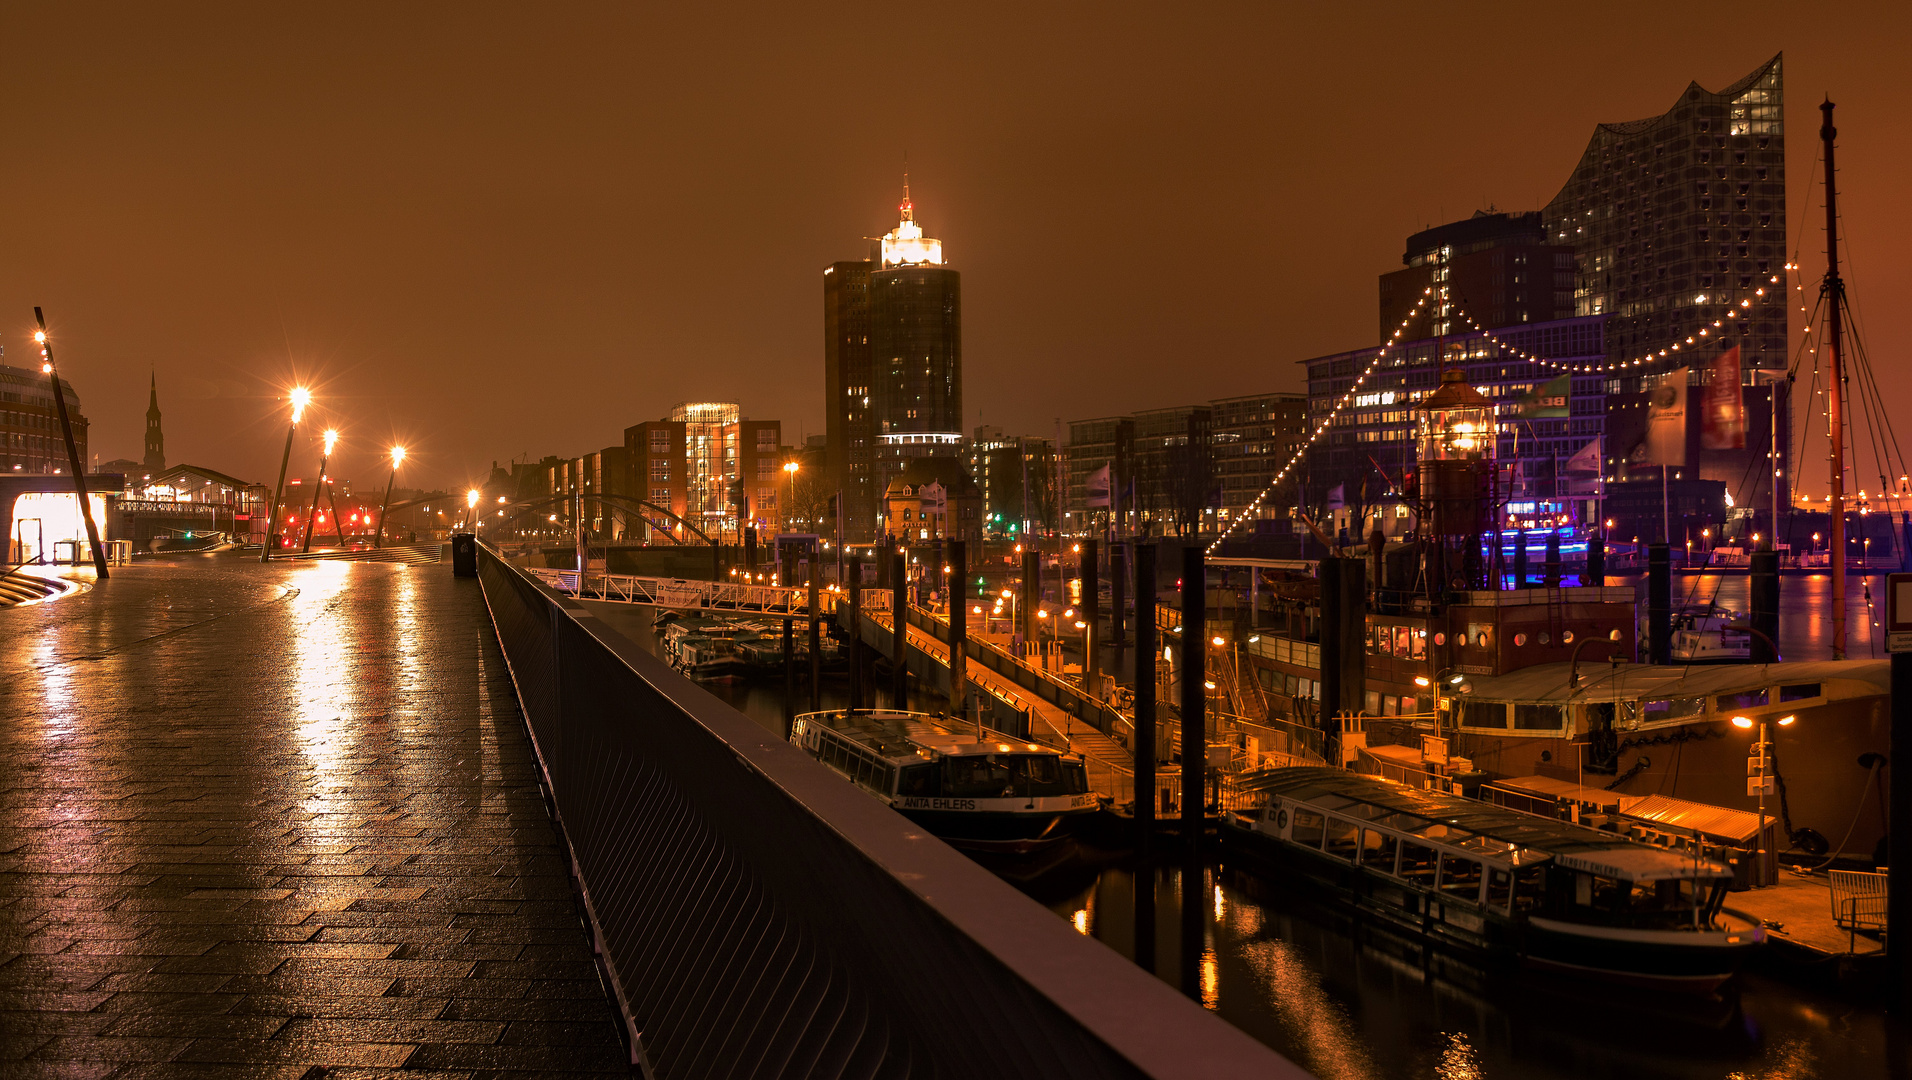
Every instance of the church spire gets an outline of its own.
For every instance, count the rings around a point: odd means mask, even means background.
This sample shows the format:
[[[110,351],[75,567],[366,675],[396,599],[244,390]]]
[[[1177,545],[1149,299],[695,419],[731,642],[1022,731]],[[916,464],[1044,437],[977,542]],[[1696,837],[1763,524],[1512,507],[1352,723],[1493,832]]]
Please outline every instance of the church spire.
[[[164,439],[161,423],[161,412],[157,399],[156,372],[151,375],[149,405],[146,416],[147,422],[143,466],[149,476],[162,472],[165,468]]]

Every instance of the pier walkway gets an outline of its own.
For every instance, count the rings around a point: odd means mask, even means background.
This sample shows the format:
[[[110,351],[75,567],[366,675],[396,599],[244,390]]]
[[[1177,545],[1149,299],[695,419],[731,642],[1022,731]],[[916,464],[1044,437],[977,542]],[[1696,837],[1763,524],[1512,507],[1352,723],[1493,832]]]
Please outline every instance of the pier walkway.
[[[273,564],[237,555],[134,563],[85,593],[0,613],[0,1075],[11,1077],[340,1077],[401,1068],[426,1074],[627,1072],[628,1060],[572,896],[565,857],[536,782],[533,758],[477,584],[436,565],[317,560]]]

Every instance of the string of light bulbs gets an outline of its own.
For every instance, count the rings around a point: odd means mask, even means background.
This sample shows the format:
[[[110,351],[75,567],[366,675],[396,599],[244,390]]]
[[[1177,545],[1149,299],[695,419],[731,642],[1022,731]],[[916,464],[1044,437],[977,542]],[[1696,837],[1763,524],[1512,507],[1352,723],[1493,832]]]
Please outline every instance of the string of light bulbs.
[[[1433,288],[1429,287],[1368,365],[1340,397],[1291,458],[1233,522],[1221,531],[1217,537],[1205,550],[1205,555],[1211,555],[1242,521],[1251,520],[1284,479],[1305,457],[1309,449],[1332,424],[1345,408],[1353,402],[1355,395],[1367,378],[1375,372],[1432,296]]]

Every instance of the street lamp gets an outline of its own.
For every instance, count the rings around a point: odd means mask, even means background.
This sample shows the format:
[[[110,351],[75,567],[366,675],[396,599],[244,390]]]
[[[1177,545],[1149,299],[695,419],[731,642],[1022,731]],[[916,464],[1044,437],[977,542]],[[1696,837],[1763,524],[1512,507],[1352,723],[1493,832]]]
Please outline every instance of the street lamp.
[[[395,479],[397,469],[402,463],[406,455],[406,449],[401,446],[394,446],[390,451],[392,467],[384,499],[381,504],[374,545],[375,549],[382,547],[382,534],[387,508]]]
[[[301,553],[309,552],[313,527],[320,495],[325,486],[325,476],[331,454],[339,437],[337,429],[326,429],[323,434],[323,448],[318,476],[314,485],[314,494],[305,529]],[[336,519],[336,506],[334,502],[334,514]]]
[[[268,509],[268,520],[262,546],[261,563],[269,561],[275,541],[278,508],[282,497],[295,432],[304,410],[310,401],[311,394],[305,387],[294,387],[288,394],[292,412],[279,477],[272,501]]]
[[[482,494],[475,488],[467,491],[468,517],[468,524],[475,535],[478,525],[478,521],[475,509]]]
[[[1757,741],[1750,747],[1747,773],[1749,793],[1758,795],[1758,821],[1755,839],[1755,866],[1757,877],[1754,887],[1761,887],[1767,884],[1770,851],[1765,843],[1766,819],[1765,796],[1776,789],[1772,768],[1772,744],[1769,740],[1767,722],[1761,719],[1757,724]],[[1732,725],[1743,730],[1755,728],[1755,722],[1746,716],[1731,716]],[[1797,719],[1796,713],[1779,718],[1776,722],[1779,727],[1791,726]]]
[[[788,531],[790,518],[791,505],[794,499],[794,479],[800,468],[799,462],[795,460],[789,460],[784,463],[782,468],[786,475],[786,493],[785,504],[779,516],[783,531]]]

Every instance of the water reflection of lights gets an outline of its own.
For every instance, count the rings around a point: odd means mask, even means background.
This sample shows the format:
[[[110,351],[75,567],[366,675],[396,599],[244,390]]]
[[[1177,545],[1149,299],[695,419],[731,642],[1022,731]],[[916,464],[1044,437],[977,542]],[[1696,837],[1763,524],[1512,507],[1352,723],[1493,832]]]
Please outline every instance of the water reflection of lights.
[[[1218,1010],[1220,1001],[1219,986],[1219,970],[1216,952],[1212,948],[1204,950],[1200,962],[1201,1002],[1204,1007],[1212,1011]]]
[[[1214,917],[1219,923],[1223,918],[1225,909],[1223,891],[1218,883],[1213,889],[1214,911]]]
[[[1813,1044],[1804,1038],[1792,1038],[1779,1043],[1769,1050],[1767,1063],[1752,1071],[1734,1071],[1726,1075],[1726,1080],[1803,1080],[1824,1075],[1822,1065],[1813,1051]]]
[[[1273,939],[1242,942],[1240,952],[1245,965],[1266,984],[1266,994],[1286,1026],[1307,1050],[1306,1068],[1325,1080],[1352,1080],[1380,1075],[1380,1071],[1343,1008],[1327,993],[1318,976],[1287,941]]]
[[[1434,1075],[1440,1080],[1482,1080],[1484,1075],[1480,1067],[1478,1052],[1471,1045],[1463,1033],[1449,1033]]]
[[[1084,908],[1076,911],[1072,917],[1073,926],[1078,933],[1087,936],[1091,931],[1088,909]]]

